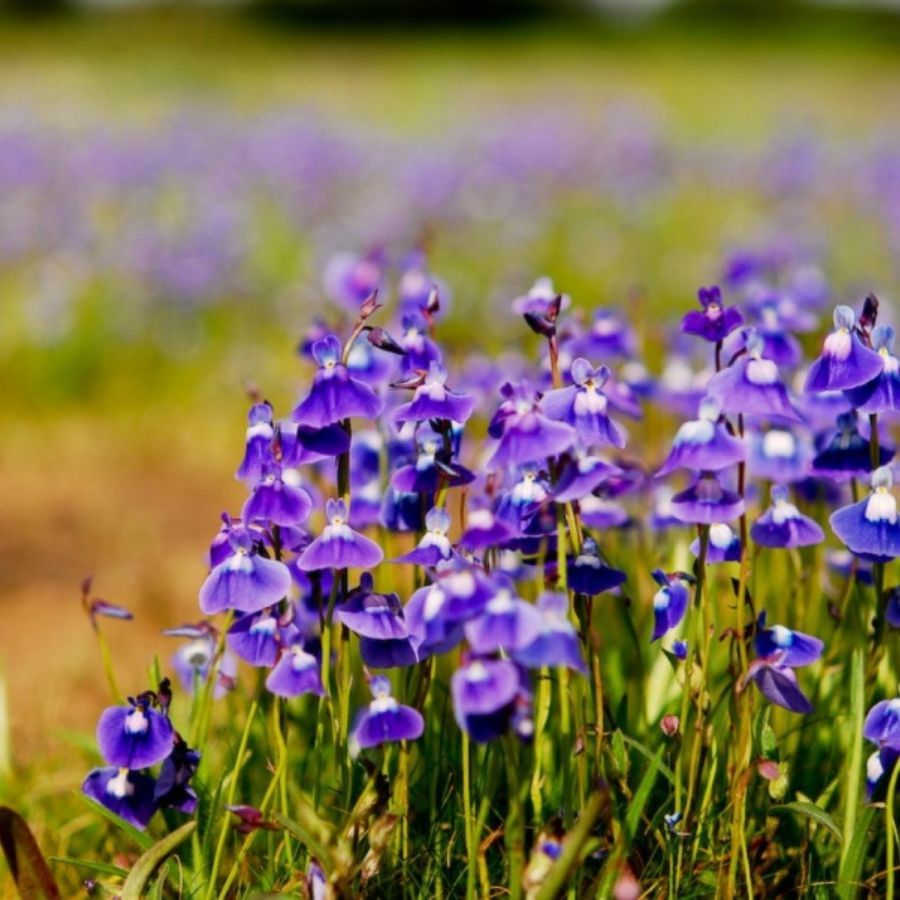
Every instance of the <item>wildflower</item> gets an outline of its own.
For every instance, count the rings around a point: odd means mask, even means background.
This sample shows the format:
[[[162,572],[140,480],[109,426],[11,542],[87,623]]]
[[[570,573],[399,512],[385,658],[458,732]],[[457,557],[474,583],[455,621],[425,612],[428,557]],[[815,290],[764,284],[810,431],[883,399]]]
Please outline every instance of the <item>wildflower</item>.
[[[352,377],[341,359],[342,346],[336,337],[330,335],[313,343],[312,352],[318,367],[310,393],[294,410],[293,419],[300,424],[320,428],[351,418],[375,419],[383,410],[383,401],[368,385]]]
[[[83,793],[135,827],[144,830],[157,809],[154,793],[155,783],[153,777],[121,767],[112,766],[95,768],[87,776],[82,786]]]
[[[584,448],[602,444],[624,448],[627,439],[625,431],[612,420],[607,413],[608,401],[602,389],[610,374],[609,368],[602,365],[594,369],[586,359],[578,358],[572,364],[570,372],[573,382],[570,386],[547,392],[539,402],[540,410],[550,419],[568,424],[574,428],[579,442]]]
[[[892,472],[886,467],[881,467],[872,472],[871,483],[872,490],[867,498],[833,512],[829,520],[833,531],[852,552],[874,562],[886,562],[900,555],[900,524],[898,520],[896,500],[891,492],[893,481]]]
[[[684,333],[698,336],[713,343],[720,342],[743,323],[743,317],[737,308],[723,306],[720,287],[715,285],[700,288],[697,295],[702,311],[690,311],[682,318],[681,329]]]
[[[455,716],[458,724],[477,742],[485,743],[505,732],[511,718],[516,697],[519,691],[519,671],[513,662],[506,660],[482,660],[476,659],[458,669],[452,676],[451,685]]]
[[[652,577],[661,587],[653,597],[654,627],[651,642],[655,641],[680,624],[686,612],[689,600],[688,584],[693,583],[693,578],[681,572],[665,573],[659,569],[652,571]]]
[[[620,468],[597,457],[577,454],[563,466],[553,490],[553,497],[559,504],[581,499],[605,483],[609,478],[622,472]]]
[[[830,438],[825,446],[813,459],[811,469],[813,475],[825,475],[837,481],[843,481],[869,474],[872,470],[870,441],[861,435],[858,428],[856,411],[841,413],[837,418],[837,430]],[[891,448],[880,444],[878,454],[880,465],[886,465],[893,457],[894,453]]]
[[[582,522],[586,527],[600,531],[610,529],[623,528],[631,524],[631,518],[628,512],[620,503],[605,497],[589,494],[581,499],[579,506],[580,517]]]
[[[825,537],[821,528],[814,520],[800,513],[796,506],[789,502],[788,489],[782,485],[775,485],[771,490],[772,506],[752,525],[751,534],[753,541],[762,546],[771,547],[795,547],[821,543]]]
[[[299,480],[299,476],[294,469],[285,470],[275,462],[265,465],[260,479],[254,486],[241,512],[242,519],[246,522],[260,521],[271,525],[286,526],[298,525],[306,521],[312,509],[313,504],[310,495],[295,482]]]
[[[881,747],[890,747],[900,751],[900,698],[893,698],[875,704],[866,716],[863,727],[863,737]]]
[[[679,468],[709,471],[718,471],[743,461],[746,453],[743,441],[729,434],[724,424],[719,421],[721,408],[719,401],[711,396],[701,400],[698,419],[681,424],[675,437],[672,449],[663,465],[656,473],[657,477],[662,477]]]
[[[707,384],[707,394],[718,400],[721,410],[728,414],[742,414],[768,419],[784,419],[792,421],[802,421],[802,417],[790,401],[786,388],[779,378],[778,368],[772,360],[763,358],[764,345],[759,335],[753,332],[746,338],[746,353],[735,360],[726,368],[712,376]]]
[[[882,371],[885,361],[881,355],[865,346],[860,340],[855,327],[855,316],[851,307],[840,305],[835,307],[833,319],[835,329],[825,340],[822,355],[812,364],[806,379],[804,390],[806,394],[837,390],[847,390],[860,387],[875,379]]]
[[[882,371],[866,384],[847,390],[845,395],[853,407],[865,414],[876,414],[900,410],[900,362],[893,352],[895,336],[892,326],[880,325],[873,329],[871,339],[873,349],[881,356],[883,363]]]
[[[702,473],[692,485],[672,498],[672,513],[684,523],[707,524],[726,523],[738,518],[744,511],[745,506],[744,501],[737,493],[724,487],[714,473]]]
[[[272,444],[275,434],[273,411],[272,406],[266,401],[252,405],[248,415],[248,426],[246,434],[244,457],[235,476],[242,481],[256,482],[262,477],[264,468],[272,459]]]
[[[513,536],[513,531],[488,508],[473,510],[468,516],[466,529],[461,536],[459,543],[463,548],[473,551],[490,547],[500,547],[507,543]]]
[[[448,535],[451,524],[450,515],[442,507],[433,507],[426,515],[425,520],[426,532],[413,550],[397,558],[393,562],[401,562],[424,566],[436,566],[451,559],[454,555],[454,551]]]
[[[172,808],[191,815],[197,808],[197,795],[189,783],[198,768],[201,756],[199,752],[190,748],[177,733],[171,754],[164,760],[154,787],[153,797],[157,808]]]
[[[634,330],[625,319],[614,311],[609,309],[597,308],[594,313],[594,318],[587,332],[574,341],[573,351],[582,355],[596,358],[625,357],[633,357],[636,340]]]
[[[683,640],[675,640],[672,646],[672,652],[675,657],[683,662],[687,658],[688,648],[687,642]]]
[[[527,293],[516,298],[510,304],[513,312],[517,315],[522,316],[529,313],[538,316],[545,316],[550,305],[559,297],[559,310],[563,311],[569,308],[572,299],[566,294],[558,294],[554,287],[552,279],[545,276],[537,278]]]
[[[886,746],[872,753],[867,760],[866,769],[866,795],[869,802],[874,801],[882,795],[888,784],[890,774],[900,758],[900,750]]]
[[[230,540],[231,554],[211,569],[200,590],[199,599],[201,611],[206,615],[213,615],[228,609],[244,612],[256,612],[274,605],[289,593],[291,585],[290,571],[282,562],[268,559],[258,553],[258,545],[250,546],[250,538],[245,534],[234,534]]]
[[[606,564],[600,553],[596,543],[592,538],[586,538],[579,554],[568,559],[567,566],[567,586],[573,591],[591,596],[596,595],[616,587],[623,583],[626,579],[625,573],[611,567]]]
[[[415,740],[422,735],[424,728],[424,721],[420,713],[411,707],[400,704],[391,695],[390,681],[385,677],[377,676],[369,681],[373,699],[357,716],[351,735],[351,744],[361,749],[377,746],[383,743],[405,740]]]
[[[524,649],[537,638],[541,630],[541,616],[536,607],[514,595],[512,584],[505,583],[498,586],[494,595],[489,599],[480,615],[465,624],[465,635],[474,652],[478,654],[488,654],[498,651],[509,653]]]
[[[569,600],[565,593],[544,592],[537,600],[536,607],[540,617],[538,633],[531,642],[511,654],[515,661],[532,668],[566,666],[583,674],[587,674],[587,668],[583,660],[579,637],[568,617]]]
[[[343,252],[334,254],[326,263],[323,275],[323,284],[328,295],[346,307],[354,309],[382,287],[384,276],[384,267],[386,260],[382,251],[375,249],[364,255]]]
[[[151,695],[144,694],[136,698],[129,698],[130,706],[112,706],[103,711],[98,722],[96,736],[101,754],[108,764],[121,768],[138,769],[151,766],[165,758],[172,750],[174,739],[173,728],[167,717],[151,707]]]
[[[409,637],[409,633],[397,594],[381,594],[374,591],[374,583],[370,573],[364,573],[359,584],[335,610],[334,618],[359,636],[383,640]]]
[[[400,492],[414,494],[429,494],[438,491],[441,486],[454,487],[465,486],[475,480],[475,475],[455,460],[451,441],[446,441],[444,435],[427,425],[416,430],[416,455],[413,463],[399,466],[394,472],[391,478],[391,486]],[[421,500],[417,495],[415,501],[421,510]]]
[[[375,542],[350,528],[347,522],[347,510],[344,501],[340,499],[329,499],[326,504],[326,517],[328,522],[321,536],[315,539],[303,552],[298,560],[298,567],[305,571],[311,571],[328,568],[340,569],[347,568],[371,568],[379,564],[383,559],[383,552]]]
[[[442,355],[438,346],[428,336],[428,324],[420,313],[410,313],[402,317],[402,329],[399,336],[399,343],[405,352],[401,360],[401,373],[406,374],[411,374],[417,371],[428,371],[433,363],[441,363]]]
[[[801,439],[785,428],[774,427],[768,429],[763,433],[753,433],[750,438],[747,470],[754,478],[781,483],[787,483],[800,480],[805,477],[810,460],[810,450],[806,441]]]
[[[324,696],[325,692],[321,677],[321,664],[318,657],[306,649],[303,641],[298,641],[285,649],[277,663],[266,678],[266,688],[273,694],[284,697],[292,697],[308,693],[318,696]]]
[[[251,665],[268,667],[274,665],[278,655],[281,640],[279,619],[271,609],[265,609],[257,613],[243,615],[237,618],[227,632],[226,641],[229,648],[239,657]]]
[[[432,362],[429,366],[427,373],[415,388],[412,401],[401,405],[394,411],[393,418],[396,423],[403,423],[409,421],[424,421],[434,419],[445,419],[461,424],[466,422],[474,410],[475,402],[471,396],[452,391],[446,387],[447,372],[438,362]]]

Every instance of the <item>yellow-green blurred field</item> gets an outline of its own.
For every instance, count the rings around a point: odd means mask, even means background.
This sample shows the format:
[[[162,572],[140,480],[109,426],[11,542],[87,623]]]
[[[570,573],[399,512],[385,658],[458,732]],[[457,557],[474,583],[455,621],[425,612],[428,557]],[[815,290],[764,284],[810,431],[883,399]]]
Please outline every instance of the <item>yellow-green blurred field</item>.
[[[49,346],[25,345],[18,339],[20,270],[0,271],[0,306],[6,310],[0,340],[4,400],[0,407],[0,598],[0,666],[7,698],[1,745],[10,747],[3,765],[30,777],[29,804],[77,787],[81,769],[65,767],[71,732],[91,732],[105,690],[96,647],[78,598],[80,578],[93,572],[98,595],[135,610],[136,622],[107,625],[122,683],[139,680],[154,653],[172,652],[159,629],[196,618],[196,592],[204,574],[203,554],[221,511],[237,506],[243,493],[231,475],[241,452],[247,383],[253,382],[283,410],[300,385],[294,342],[322,300],[313,256],[278,232],[272,238],[281,248],[268,273],[277,284],[281,258],[296,290],[280,305],[280,319],[259,315],[254,303],[235,303],[228,315],[203,314],[203,327],[173,356],[137,343],[119,346],[98,326]],[[577,31],[531,26],[510,31],[361,33],[281,27],[245,17],[171,11],[4,24],[0,30],[0,105],[69,127],[104,116],[112,124],[150,122],[187,103],[221,108],[239,119],[272,107],[306,105],[334,119],[417,139],[438,139],[449,124],[491,119],[492,110],[527,120],[552,105],[574,118],[625,97],[655,110],[666,133],[680,145],[709,140],[741,148],[762,147],[775,131],[813,124],[834,141],[900,126],[900,60],[891,43],[872,34],[790,33]],[[546,272],[578,300],[615,303],[639,289],[646,321],[687,306],[696,286],[714,280],[723,247],[763,236],[773,198],[742,190],[705,190],[678,179],[661,199],[638,210],[580,202],[577,189],[546,210],[527,258],[486,236],[476,249],[450,225],[432,235],[430,263],[456,288],[456,311],[449,330],[459,345],[470,340],[473,323],[495,347],[509,338],[492,328],[487,301]],[[847,291],[861,283],[895,287],[896,269],[880,223],[842,205],[839,193],[815,207],[827,212],[828,269]],[[200,313],[180,311],[165,327],[190,331]],[[4,780],[14,795],[23,782]]]

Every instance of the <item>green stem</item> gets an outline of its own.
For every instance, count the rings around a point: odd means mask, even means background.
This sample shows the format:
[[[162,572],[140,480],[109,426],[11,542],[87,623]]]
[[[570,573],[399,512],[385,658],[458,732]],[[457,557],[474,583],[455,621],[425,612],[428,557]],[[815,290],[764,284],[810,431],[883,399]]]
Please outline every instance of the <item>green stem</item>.
[[[466,731],[462,730],[463,801],[465,838],[467,858],[466,883],[466,900],[474,900],[475,894],[477,867],[477,853],[474,844],[474,822],[472,810],[471,779],[470,741]]]
[[[896,826],[894,814],[894,801],[897,782],[900,771],[900,765],[895,761],[891,775],[886,796],[885,811],[886,839],[886,869],[887,881],[886,896],[887,900],[894,900],[895,882],[895,873],[894,856],[896,836]]]

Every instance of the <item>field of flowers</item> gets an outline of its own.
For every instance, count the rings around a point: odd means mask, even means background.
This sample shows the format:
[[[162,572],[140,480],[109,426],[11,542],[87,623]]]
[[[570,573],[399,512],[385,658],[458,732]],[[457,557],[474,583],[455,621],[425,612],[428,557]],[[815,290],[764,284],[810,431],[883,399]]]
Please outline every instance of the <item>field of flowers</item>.
[[[755,46],[732,37],[604,41],[558,34],[293,38],[219,20],[137,16],[91,28],[77,21],[0,30],[0,372],[3,376],[0,682],[0,892],[27,897],[509,897],[894,896],[898,841],[894,810],[899,752],[900,521],[893,485],[900,370],[893,343],[900,250],[899,68],[878,43]],[[134,38],[150,23],[159,41]]]

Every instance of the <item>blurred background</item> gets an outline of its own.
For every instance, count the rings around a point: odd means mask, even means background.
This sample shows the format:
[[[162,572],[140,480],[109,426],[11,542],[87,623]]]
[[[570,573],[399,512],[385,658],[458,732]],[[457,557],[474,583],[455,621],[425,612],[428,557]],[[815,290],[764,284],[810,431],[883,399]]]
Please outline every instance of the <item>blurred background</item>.
[[[841,301],[873,289],[888,300],[897,293],[900,244],[900,21],[896,2],[552,0],[274,0],[164,5],[125,0],[5,0],[0,17],[0,483],[3,523],[0,533],[0,771],[64,756],[73,731],[91,732],[105,687],[90,626],[79,605],[78,582],[93,572],[97,595],[134,610],[135,622],[106,624],[122,683],[139,690],[151,656],[175,650],[159,629],[195,619],[205,551],[223,510],[236,512],[244,491],[232,476],[242,452],[247,387],[255,386],[284,413],[305,384],[295,347],[306,326],[333,302],[325,272],[338,252],[364,255],[384,278],[386,298],[409,271],[443,279],[452,308],[443,335],[460,349],[513,347],[525,328],[509,313],[509,302],[546,273],[582,307],[627,305],[653,340],[652,322],[674,317],[692,303],[697,286],[717,281],[734,250],[798,258],[812,280],[826,275]]]

